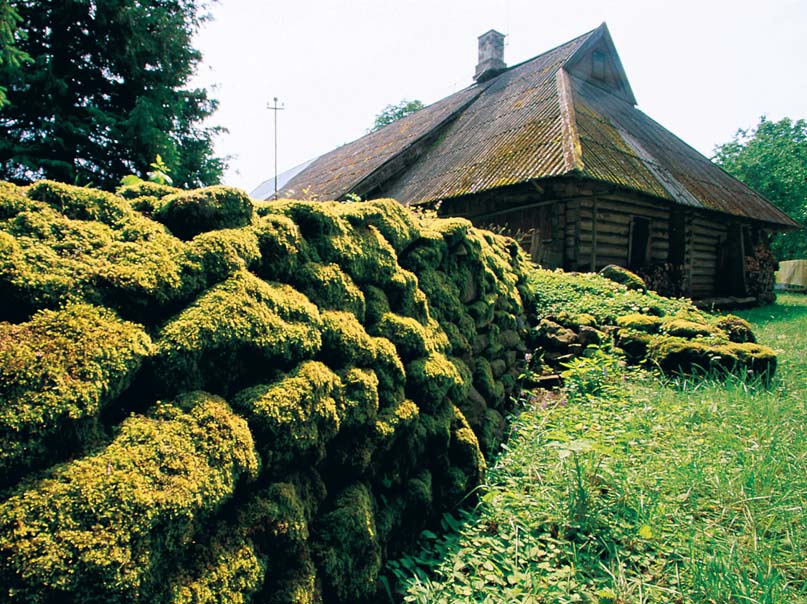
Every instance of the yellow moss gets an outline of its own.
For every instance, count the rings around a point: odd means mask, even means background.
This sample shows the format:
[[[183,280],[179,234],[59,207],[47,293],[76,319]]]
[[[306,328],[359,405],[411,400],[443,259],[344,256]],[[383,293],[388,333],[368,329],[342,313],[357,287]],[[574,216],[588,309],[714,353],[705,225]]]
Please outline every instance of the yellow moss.
[[[199,265],[204,277],[205,285],[209,287],[240,271],[253,267],[260,260],[260,252],[258,248],[258,240],[254,233],[246,229],[224,229],[216,231],[203,233],[193,238],[187,246],[187,256],[190,261]]]
[[[164,391],[175,392],[203,387],[219,392],[226,392],[249,377],[264,374],[267,367],[290,367],[301,360],[315,355],[321,347],[322,322],[317,308],[304,296],[289,286],[264,282],[248,272],[243,271],[209,290],[179,314],[164,327],[159,336],[154,364],[158,387]]]
[[[449,345],[447,338],[434,321],[429,321],[428,325],[423,325],[415,319],[391,313],[385,313],[377,324],[373,326],[372,331],[373,335],[384,337],[391,341],[396,347],[400,356],[404,360],[409,360],[427,355],[432,352],[444,351],[448,349]]]
[[[187,240],[203,232],[221,229],[246,227],[253,221],[255,213],[253,203],[245,192],[235,188],[222,186],[213,186],[189,191],[183,191],[166,196],[161,199],[153,214],[154,219],[166,225],[171,232],[180,239]]]
[[[714,328],[704,323],[674,317],[663,320],[660,327],[661,331],[671,336],[687,338],[693,338],[699,336],[707,336],[714,335]]]
[[[433,353],[428,356],[411,362],[406,366],[407,379],[406,390],[409,397],[416,401],[420,408],[429,414],[444,403],[446,397],[451,397],[454,401],[466,397],[469,385],[466,383],[456,364],[441,353]]]
[[[370,369],[362,369],[353,367],[339,373],[344,391],[337,403],[342,407],[340,414],[346,427],[357,426],[366,426],[376,417],[379,408],[378,379],[374,371]]]
[[[413,401],[407,399],[387,408],[383,409],[379,414],[374,424],[374,431],[379,441],[382,446],[389,446],[397,433],[413,427],[420,415],[418,407]]]
[[[365,316],[365,296],[348,275],[343,272],[336,264],[322,265],[314,262],[305,264],[290,278],[296,287],[307,296],[321,308],[348,311],[352,313],[358,320],[363,321]]]
[[[636,313],[631,313],[617,318],[616,322],[619,327],[631,329],[652,334],[658,332],[662,324],[662,318]]]
[[[339,208],[342,214],[354,228],[361,227],[374,226],[395,249],[398,254],[406,249],[418,235],[418,230],[410,212],[394,199],[378,199],[366,202],[341,204]]]
[[[307,361],[279,380],[270,384],[254,386],[238,393],[233,399],[233,406],[246,417],[255,436],[256,444],[264,459],[265,464],[275,473],[287,468],[287,464],[305,459],[310,463],[318,462],[324,454],[325,446],[339,431],[342,418],[335,398],[340,395],[341,379],[321,362]]]
[[[406,377],[404,367],[393,343],[385,338],[376,337],[372,338],[375,357],[374,369],[379,381],[379,395],[381,407],[385,407],[399,403],[404,400],[404,388]]]
[[[124,601],[149,601],[162,591],[166,571],[190,543],[196,530],[232,496],[239,479],[257,475],[258,461],[246,422],[233,413],[223,400],[200,392],[184,396],[174,404],[159,404],[148,417],[132,416],[123,422],[114,441],[91,455],[51,469],[41,480],[24,484],[0,504],[0,574],[6,594],[18,602],[59,601],[66,591],[75,602]]]
[[[43,180],[35,183],[28,187],[26,194],[30,199],[44,202],[68,218],[90,221],[97,221],[112,226],[119,224],[130,216],[133,212],[128,203],[120,197],[100,190],[84,187],[77,187],[52,181]]]
[[[26,189],[5,181],[0,181],[0,221],[8,219],[29,208],[31,203],[25,196]]]
[[[0,322],[0,422],[0,485],[19,477],[21,472],[68,455],[82,448],[87,438],[97,438],[95,426],[100,411],[128,387],[143,361],[152,352],[151,340],[140,326],[122,321],[109,310],[85,305],[70,305],[60,311],[40,311],[27,323],[16,325]]]
[[[284,215],[269,214],[258,219],[253,228],[257,236],[262,261],[257,269],[258,275],[271,280],[287,281],[296,273],[300,266],[310,258],[308,248],[302,237],[299,227],[288,217]]]
[[[717,328],[726,332],[730,341],[737,343],[755,343],[756,339],[753,333],[751,325],[745,320],[730,314],[719,318],[715,324]]]
[[[441,267],[448,253],[448,247],[441,233],[432,229],[422,229],[419,237],[400,258],[401,265],[418,274],[426,270],[433,270]]]
[[[373,338],[369,336],[361,324],[352,313],[339,311],[323,310],[320,315],[322,320],[322,348],[320,352],[320,358],[330,366],[338,368],[351,364],[366,367],[372,366],[376,358],[376,346]]]

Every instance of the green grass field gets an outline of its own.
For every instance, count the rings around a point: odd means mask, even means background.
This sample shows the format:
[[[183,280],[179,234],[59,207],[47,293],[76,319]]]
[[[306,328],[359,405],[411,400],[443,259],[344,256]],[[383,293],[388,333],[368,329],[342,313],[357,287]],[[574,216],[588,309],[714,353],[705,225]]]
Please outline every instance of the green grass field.
[[[512,435],[477,493],[479,502],[473,510],[444,516],[442,537],[425,531],[419,552],[388,564],[388,584],[407,602],[485,602],[696,603],[807,603],[807,320],[807,296],[783,295],[776,304],[740,314],[753,324],[759,341],[776,348],[780,365],[774,381],[765,387],[751,375],[726,381],[662,379],[650,373],[626,368],[607,352],[576,361],[566,374],[567,390],[560,395],[531,397],[512,426]]]

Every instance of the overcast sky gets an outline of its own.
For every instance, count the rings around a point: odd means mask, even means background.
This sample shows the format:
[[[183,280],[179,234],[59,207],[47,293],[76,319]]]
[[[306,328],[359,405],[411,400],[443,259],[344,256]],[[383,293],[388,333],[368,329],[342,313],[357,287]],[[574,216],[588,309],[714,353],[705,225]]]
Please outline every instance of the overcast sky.
[[[278,115],[278,167],[280,172],[364,135],[384,106],[413,98],[429,104],[471,84],[477,57],[477,36],[492,28],[506,34],[505,62],[514,66],[607,22],[640,109],[707,156],[715,145],[730,140],[738,128],[754,126],[763,113],[770,119],[807,117],[807,0],[732,1],[692,0],[564,0],[550,3],[544,0],[332,0],[221,0],[211,8],[212,17],[195,40],[204,57],[194,84],[210,87],[221,105],[211,122],[229,129],[217,142],[217,153],[233,156],[224,182],[250,191],[274,174],[273,113],[265,107],[276,96],[285,107]]]

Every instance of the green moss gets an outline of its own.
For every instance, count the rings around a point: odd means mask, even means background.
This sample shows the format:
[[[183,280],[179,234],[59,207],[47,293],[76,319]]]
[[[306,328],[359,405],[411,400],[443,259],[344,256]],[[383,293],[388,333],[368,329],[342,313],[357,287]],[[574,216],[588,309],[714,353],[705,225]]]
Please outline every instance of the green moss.
[[[299,228],[289,217],[284,215],[269,214],[259,218],[253,228],[257,236],[262,261],[257,269],[258,275],[271,280],[288,281],[310,257],[307,245],[303,239]]]
[[[334,264],[323,265],[311,262],[303,265],[291,279],[298,289],[305,294],[321,308],[348,311],[362,322],[365,316],[365,299],[364,295],[347,274],[342,271],[338,265]]]
[[[84,187],[77,187],[52,181],[43,180],[35,183],[27,188],[27,195],[30,199],[43,202],[68,218],[89,221],[96,221],[112,226],[119,224],[131,214],[132,210],[124,199],[115,195],[96,189]]]
[[[400,257],[401,265],[418,274],[426,270],[433,270],[439,268],[442,264],[448,253],[448,247],[441,233],[431,229],[421,229],[420,236]]]
[[[132,416],[121,424],[118,435],[109,445],[90,456],[56,467],[40,480],[25,484],[0,504],[0,589],[11,602],[73,601],[77,603],[149,601],[162,589],[163,575],[180,552],[190,544],[196,529],[231,497],[239,480],[257,474],[258,461],[246,422],[233,413],[223,400],[199,392],[185,396],[175,404],[159,404],[148,417]]]
[[[459,409],[452,407],[452,418],[450,432],[450,442],[448,452],[448,466],[443,468],[440,475],[435,477],[435,483],[439,505],[450,506],[455,505],[466,496],[471,489],[479,483],[486,469],[486,465],[480,449],[478,440]]]
[[[553,321],[567,328],[577,330],[582,326],[597,327],[597,319],[592,315],[588,313],[570,313],[562,311],[550,317]]]
[[[658,333],[663,321],[658,317],[645,315],[638,313],[631,313],[617,318],[616,323],[620,328],[625,328],[651,334]]]
[[[472,227],[471,222],[463,218],[446,218],[434,222],[431,226],[432,229],[441,235],[449,248],[455,247],[466,239],[469,231]]]
[[[475,322],[478,328],[482,328],[485,327],[493,322],[494,314],[494,305],[483,300],[479,300],[468,306],[468,312]]]
[[[414,274],[400,268],[391,277],[384,289],[392,311],[398,314],[414,318],[423,323],[427,322],[430,317],[428,300],[422,291],[418,289],[418,279]]]
[[[430,413],[443,404],[446,397],[450,397],[454,400],[460,400],[466,396],[470,383],[463,379],[463,373],[470,378],[470,373],[464,365],[462,374],[458,368],[462,361],[454,362],[441,353],[433,353],[428,356],[411,362],[406,366],[407,380],[406,389],[407,395],[418,403],[419,407],[427,413]]]
[[[384,315],[391,312],[390,303],[384,291],[378,287],[371,285],[365,285],[363,291],[366,303],[366,325],[371,326],[379,322]]]
[[[376,358],[376,346],[373,338],[367,334],[363,327],[352,313],[326,310],[321,312],[322,326],[322,348],[320,352],[320,358],[330,366],[340,368],[348,365],[371,366]]]
[[[316,515],[325,496],[324,486],[314,472],[292,474],[285,482],[272,484],[261,490],[253,500],[240,507],[238,526],[241,531],[246,530],[252,535],[262,554],[266,556],[269,570],[263,589],[253,600],[274,604],[321,604],[321,590],[309,551],[310,523]]]
[[[270,384],[255,386],[242,391],[233,398],[232,405],[247,418],[256,439],[256,444],[264,459],[265,464],[274,473],[286,469],[289,463],[306,459],[309,463],[319,461],[324,454],[325,447],[340,429],[341,418],[335,397],[339,396],[341,382],[338,376],[320,362],[306,361],[284,377]]]
[[[153,218],[166,225],[171,232],[180,239],[187,240],[201,233],[221,229],[245,227],[252,222],[254,215],[253,203],[243,191],[230,187],[214,186],[201,189],[176,193],[163,197],[153,214]]]
[[[432,352],[443,351],[447,350],[449,345],[447,338],[434,321],[430,321],[428,325],[423,325],[411,317],[406,317],[387,312],[372,328],[371,334],[389,339],[395,345],[401,358],[406,361],[425,356]]]
[[[353,367],[339,373],[343,389],[339,401],[343,423],[347,427],[367,426],[376,417],[379,408],[378,379],[374,371],[370,369],[362,369]]]
[[[203,388],[225,393],[254,376],[265,375],[267,368],[290,368],[304,358],[312,358],[320,349],[322,324],[318,309],[301,294],[288,286],[264,282],[248,272],[239,272],[226,281],[210,289],[170,321],[160,332],[154,362],[155,385],[160,391],[175,392]]]
[[[40,466],[81,449],[87,439],[97,437],[96,423],[101,409],[115,399],[130,383],[144,360],[151,353],[151,341],[140,326],[122,321],[111,311],[86,305],[71,305],[60,311],[40,311],[29,322],[18,325],[0,322],[0,456],[0,484],[18,478],[23,471]]]
[[[647,289],[645,282],[639,276],[625,268],[615,265],[608,265],[599,271],[599,275],[610,280],[623,285],[629,289],[646,293]]]
[[[708,336],[713,335],[713,328],[705,323],[697,322],[680,318],[672,317],[663,321],[660,328],[662,332],[674,337],[693,338],[700,336]]]
[[[622,328],[617,331],[616,338],[616,343],[624,352],[628,361],[634,364],[638,364],[646,359],[648,354],[648,348],[654,340],[654,336],[646,332],[627,328]]]
[[[489,361],[483,357],[478,357],[474,359],[473,378],[473,385],[489,404],[496,404],[499,400],[498,391]]]
[[[222,281],[238,272],[255,266],[260,259],[257,236],[249,229],[223,229],[216,231],[203,233],[193,238],[187,246],[187,256],[191,262],[198,263],[205,277],[205,284],[209,286]]]
[[[505,440],[507,423],[503,416],[496,409],[486,409],[485,416],[481,428],[478,432],[479,443],[481,451],[490,459],[496,452],[501,444]]]
[[[354,228],[373,226],[379,231],[398,253],[407,248],[418,235],[418,229],[410,212],[393,199],[379,199],[361,203],[342,204],[340,209],[342,214]]]
[[[406,376],[403,364],[397,353],[395,345],[385,338],[376,337],[372,339],[375,355],[375,362],[373,367],[379,381],[379,394],[381,407],[385,407],[402,402],[404,398],[404,388]]]
[[[321,573],[325,592],[333,594],[339,601],[360,601],[375,593],[375,583],[382,563],[381,550],[376,529],[374,500],[369,487],[363,483],[357,483],[348,487],[336,496],[332,504],[322,515],[316,524],[312,549],[317,566]]]
[[[117,188],[116,194],[128,200],[134,200],[141,197],[152,197],[158,199],[174,194],[181,193],[182,190],[171,186],[160,184],[154,182],[141,180],[135,183],[121,186]]]
[[[751,325],[743,319],[734,315],[729,314],[720,317],[715,324],[717,328],[726,332],[730,341],[736,343],[755,343],[756,339],[753,333]]]

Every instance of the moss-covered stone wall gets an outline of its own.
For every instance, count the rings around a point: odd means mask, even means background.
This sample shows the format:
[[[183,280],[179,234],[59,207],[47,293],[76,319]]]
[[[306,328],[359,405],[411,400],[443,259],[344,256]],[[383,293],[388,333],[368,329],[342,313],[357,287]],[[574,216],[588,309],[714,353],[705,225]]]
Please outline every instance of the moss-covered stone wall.
[[[523,294],[529,268],[514,242],[473,228],[466,220],[439,220],[412,214],[390,199],[363,203],[254,202],[237,190],[219,186],[187,193],[160,186],[127,187],[116,194],[43,181],[26,188],[0,187],[0,400],[0,600],[12,602],[357,602],[375,595],[381,562],[416,537],[430,519],[461,500],[481,478],[488,453],[501,443],[511,394],[526,351]]]

